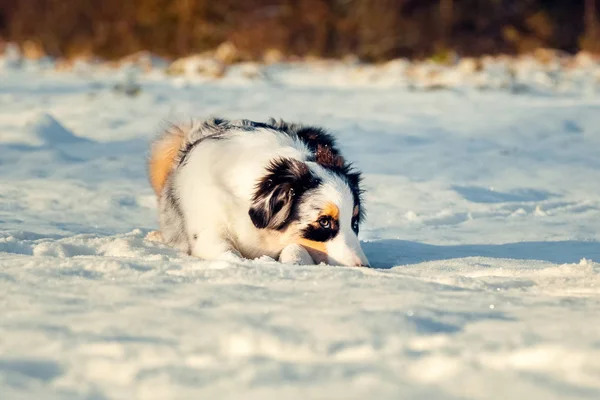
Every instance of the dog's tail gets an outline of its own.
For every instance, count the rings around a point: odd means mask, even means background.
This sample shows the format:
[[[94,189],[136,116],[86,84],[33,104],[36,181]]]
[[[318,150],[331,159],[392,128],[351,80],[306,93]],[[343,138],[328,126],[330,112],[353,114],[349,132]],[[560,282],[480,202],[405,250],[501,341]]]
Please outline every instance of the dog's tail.
[[[185,146],[186,140],[186,133],[189,128],[184,126],[173,125],[162,133],[152,144],[148,164],[148,171],[151,184],[157,196],[159,196],[169,176],[175,167],[178,159],[180,150]]]

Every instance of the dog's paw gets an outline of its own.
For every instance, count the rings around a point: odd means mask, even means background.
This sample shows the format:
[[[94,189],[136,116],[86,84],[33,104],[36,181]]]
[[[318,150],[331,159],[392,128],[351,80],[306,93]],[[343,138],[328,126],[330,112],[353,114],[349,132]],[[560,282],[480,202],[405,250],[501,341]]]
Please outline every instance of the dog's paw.
[[[160,231],[151,231],[146,235],[145,240],[163,243],[164,241],[162,235]]]
[[[283,249],[279,257],[279,260],[281,263],[298,265],[310,265],[315,263],[311,256],[305,248],[297,244],[290,244]]]

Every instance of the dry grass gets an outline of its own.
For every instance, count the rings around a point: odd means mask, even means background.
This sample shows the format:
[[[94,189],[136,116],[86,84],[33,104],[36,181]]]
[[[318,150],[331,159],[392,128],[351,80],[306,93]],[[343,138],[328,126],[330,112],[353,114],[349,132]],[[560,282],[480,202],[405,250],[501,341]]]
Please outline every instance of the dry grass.
[[[583,46],[596,51],[598,28],[584,35],[584,19],[589,27],[596,15],[584,17],[584,1],[498,0],[209,0],[0,0],[0,38],[20,43],[24,53],[31,57],[39,57],[45,54],[67,57],[84,57],[99,56],[113,60],[145,49],[162,56],[177,57],[212,50],[225,43],[218,51],[224,63],[253,59],[265,59],[272,62],[285,56],[344,57],[351,54],[368,61],[381,61],[401,57],[441,57],[451,49],[462,55],[472,55],[526,52],[538,47],[555,48],[573,52]]]

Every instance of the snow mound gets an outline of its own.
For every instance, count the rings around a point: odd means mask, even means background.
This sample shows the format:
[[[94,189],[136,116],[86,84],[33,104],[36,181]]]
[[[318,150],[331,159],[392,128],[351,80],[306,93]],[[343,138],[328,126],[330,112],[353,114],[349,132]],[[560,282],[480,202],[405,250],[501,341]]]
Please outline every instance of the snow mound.
[[[26,128],[23,133],[23,139],[29,142],[28,144],[39,146],[50,146],[81,143],[90,142],[87,139],[76,136],[56,119],[48,113],[41,113],[36,116],[26,124]]]

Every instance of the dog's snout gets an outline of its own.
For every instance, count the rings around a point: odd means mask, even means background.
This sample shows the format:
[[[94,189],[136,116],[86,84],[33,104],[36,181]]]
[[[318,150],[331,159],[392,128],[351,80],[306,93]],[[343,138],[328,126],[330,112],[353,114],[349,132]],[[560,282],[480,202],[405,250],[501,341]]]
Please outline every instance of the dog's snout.
[[[330,265],[340,265],[352,267],[370,267],[370,263],[361,248],[360,243],[353,231],[352,234],[344,235],[339,235],[332,241],[327,244],[327,254]]]
[[[351,266],[358,267],[370,268],[370,264],[369,264],[368,260],[363,260],[362,258],[358,257],[354,259],[353,263],[350,264]]]

